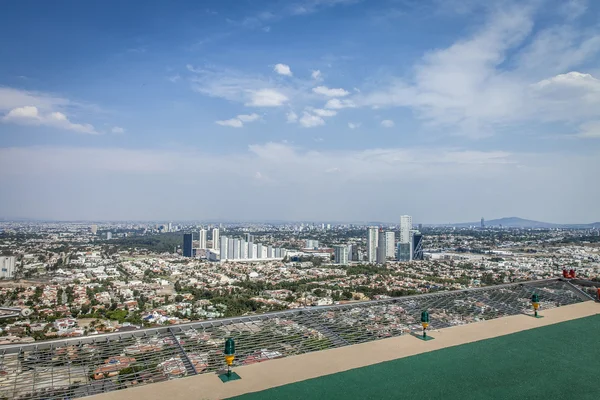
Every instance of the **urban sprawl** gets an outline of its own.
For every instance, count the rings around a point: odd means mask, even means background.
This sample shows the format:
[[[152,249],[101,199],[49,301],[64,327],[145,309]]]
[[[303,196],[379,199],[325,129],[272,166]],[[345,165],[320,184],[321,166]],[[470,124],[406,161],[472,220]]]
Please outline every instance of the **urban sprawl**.
[[[404,215],[396,225],[308,223],[250,224],[144,223],[0,222],[0,345],[129,331],[152,327],[285,310],[354,302],[563,276],[562,269],[575,270],[578,277],[597,280],[600,268],[600,226],[589,229],[532,229],[485,226],[484,219],[479,226],[461,227],[414,225],[411,217]]]

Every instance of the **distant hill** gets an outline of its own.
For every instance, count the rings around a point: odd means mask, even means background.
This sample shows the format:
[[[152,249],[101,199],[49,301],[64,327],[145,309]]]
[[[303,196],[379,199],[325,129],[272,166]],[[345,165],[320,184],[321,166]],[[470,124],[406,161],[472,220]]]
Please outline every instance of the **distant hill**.
[[[500,227],[498,226],[513,228],[569,228],[590,229],[596,227],[600,227],[600,222],[598,222],[587,224],[558,224],[524,219],[517,217],[505,217],[500,219],[488,220],[485,221],[485,227]],[[450,224],[448,226],[464,227],[475,226],[480,227],[480,221],[477,222],[473,222]]]

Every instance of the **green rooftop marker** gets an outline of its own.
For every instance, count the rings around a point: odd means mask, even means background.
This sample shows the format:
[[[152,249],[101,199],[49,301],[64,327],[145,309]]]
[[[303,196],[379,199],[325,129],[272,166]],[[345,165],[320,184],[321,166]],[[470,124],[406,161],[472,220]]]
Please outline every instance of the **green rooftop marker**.
[[[435,339],[427,335],[426,331],[429,326],[429,315],[428,311],[424,310],[421,314],[421,322],[423,329],[422,335],[423,336],[414,334],[413,336],[425,341],[431,340]]]
[[[231,366],[235,358],[235,343],[232,338],[228,338],[225,343],[224,356],[225,354],[225,360],[228,367],[226,373],[219,375],[219,377],[223,383],[229,382],[229,381],[241,379],[241,377],[236,373],[231,373]]]
[[[538,314],[539,302],[540,304],[539,296],[537,293],[533,293],[531,298],[532,304],[534,311],[534,317],[537,318],[543,318],[543,316],[539,316]]]

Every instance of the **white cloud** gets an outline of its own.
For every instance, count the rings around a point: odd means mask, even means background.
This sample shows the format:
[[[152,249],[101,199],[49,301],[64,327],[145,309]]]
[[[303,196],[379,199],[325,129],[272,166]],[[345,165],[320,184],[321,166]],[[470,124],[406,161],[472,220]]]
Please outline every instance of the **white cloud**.
[[[307,112],[304,112],[302,117],[299,120],[300,125],[307,128],[315,127],[320,126],[325,124],[325,121],[320,117],[316,115],[313,115]]]
[[[600,121],[592,121],[585,123],[580,126],[580,132],[576,135],[577,137],[590,139],[591,138],[600,139]]]
[[[595,91],[600,91],[600,81],[589,74],[580,73],[575,71],[571,72],[557,75],[548,79],[545,79],[535,84],[539,89],[543,89],[553,85],[568,86],[576,87],[591,88]]]
[[[57,129],[68,130],[81,133],[94,134],[98,133],[91,124],[77,123],[72,122],[68,116],[74,114],[81,115],[93,113],[99,113],[103,111],[96,105],[74,101],[66,98],[42,92],[28,91],[0,86],[0,121],[6,123],[11,123],[23,125],[52,127]]]
[[[311,112],[318,116],[323,117],[331,117],[336,115],[337,113],[338,112],[333,110],[327,109],[310,109]]]
[[[215,123],[222,126],[226,126],[235,128],[239,128],[243,127],[243,122],[240,120],[236,118],[231,118],[233,119],[225,120],[221,120],[215,121]]]
[[[286,114],[287,122],[289,123],[293,123],[297,122],[298,118],[298,115],[293,111],[291,111]]]
[[[488,135],[510,124],[526,122],[535,123],[550,121],[576,122],[573,113],[579,116],[589,115],[594,107],[599,107],[595,96],[590,93],[591,78],[572,74],[560,77],[600,52],[600,36],[596,29],[583,30],[567,24],[560,24],[533,31],[533,8],[531,4],[524,6],[505,6],[501,8],[493,7],[487,22],[471,36],[455,42],[449,47],[428,52],[414,67],[414,75],[409,79],[392,79],[387,82],[387,87],[354,98],[361,106],[378,107],[409,107],[428,127],[439,128],[453,127],[449,131],[475,137]],[[557,96],[541,95],[550,87],[557,88]],[[569,81],[568,86],[560,79]],[[583,84],[587,85],[584,93]]]
[[[325,108],[330,109],[337,109],[352,108],[356,107],[356,105],[352,100],[346,99],[329,99],[325,105]]]
[[[121,134],[125,132],[125,129],[121,127],[117,126],[114,126],[111,130],[112,133]]]
[[[288,97],[276,90],[272,89],[262,89],[254,91],[250,91],[251,96],[249,101],[244,105],[255,107],[278,107],[284,105],[288,101]]]
[[[588,0],[568,0],[564,1],[560,9],[569,20],[573,20],[585,14],[588,7]]]
[[[320,70],[312,70],[311,72],[311,76],[313,80],[320,81],[323,79],[322,76],[322,74]]]
[[[258,114],[254,113],[247,115],[241,114],[243,115],[238,115],[237,118],[243,122],[252,122],[257,120],[261,118],[260,117]]]
[[[277,107],[292,102],[303,102],[309,99],[310,94],[306,93],[308,83],[298,79],[281,81],[258,75],[251,75],[236,71],[223,69],[203,70],[192,68],[198,74],[190,78],[192,89],[197,92],[213,97],[225,99],[232,102],[238,102],[250,107]]]
[[[222,126],[226,126],[236,128],[242,128],[244,125],[244,123],[253,122],[259,120],[260,116],[255,113],[250,114],[242,114],[238,115],[234,118],[227,120],[221,120],[215,121],[215,123]]]
[[[169,76],[167,79],[173,83],[174,83],[178,82],[181,78],[181,76],[179,75],[172,75],[174,76]]]
[[[37,107],[33,106],[16,107],[9,111],[6,115],[2,117],[2,121],[6,123],[13,123],[22,125],[41,126],[45,126],[72,131],[80,133],[93,134],[97,134],[93,126],[89,124],[80,124],[71,122],[65,114],[57,111],[46,113],[40,113]]]
[[[350,93],[344,89],[340,88],[329,88],[325,86],[319,86],[312,89],[314,93],[320,94],[329,97],[342,97],[346,96]]]
[[[0,111],[7,111],[18,107],[33,106],[42,111],[48,111],[71,106],[76,105],[68,99],[43,93],[27,91],[5,87],[0,87]]]
[[[381,126],[387,128],[391,128],[395,126],[395,125],[394,121],[390,120],[384,120],[382,121],[381,122]]]
[[[313,13],[319,10],[319,9],[331,7],[338,5],[347,5],[356,3],[361,0],[303,0],[305,1],[292,3],[288,10],[291,15],[304,15]]]
[[[361,125],[361,123],[358,123],[348,122],[348,127],[351,129],[358,129]]]
[[[292,73],[290,68],[289,65],[279,63],[275,65],[274,70],[277,73],[281,75],[290,76],[292,76]]]

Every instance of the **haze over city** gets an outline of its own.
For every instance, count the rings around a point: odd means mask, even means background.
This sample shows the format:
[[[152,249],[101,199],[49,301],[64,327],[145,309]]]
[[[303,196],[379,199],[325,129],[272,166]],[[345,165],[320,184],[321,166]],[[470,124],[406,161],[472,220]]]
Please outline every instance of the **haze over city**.
[[[64,220],[270,220],[395,221],[402,211],[425,223],[462,222],[513,215],[556,223],[588,223],[600,220],[598,173],[600,169],[599,3],[583,1],[394,1],[312,0],[288,2],[157,2],[140,7],[136,2],[62,2],[13,2],[4,4],[0,19],[0,34],[9,39],[0,44],[0,153],[0,216]]]

